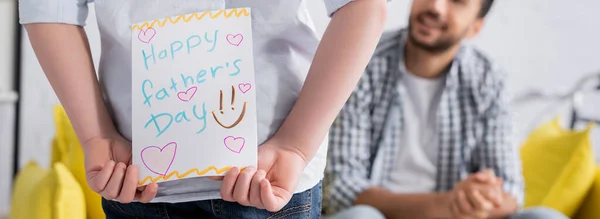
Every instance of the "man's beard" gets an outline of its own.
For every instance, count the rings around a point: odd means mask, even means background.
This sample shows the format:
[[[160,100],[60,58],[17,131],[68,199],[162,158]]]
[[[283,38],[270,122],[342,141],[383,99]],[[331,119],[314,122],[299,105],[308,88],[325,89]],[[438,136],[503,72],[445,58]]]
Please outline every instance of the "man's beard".
[[[453,37],[443,38],[443,37],[434,42],[435,43],[429,44],[425,43],[418,40],[416,38],[413,34],[413,30],[412,21],[409,21],[408,31],[409,39],[410,43],[419,48],[428,52],[433,53],[441,53],[446,51],[461,41],[461,37]]]

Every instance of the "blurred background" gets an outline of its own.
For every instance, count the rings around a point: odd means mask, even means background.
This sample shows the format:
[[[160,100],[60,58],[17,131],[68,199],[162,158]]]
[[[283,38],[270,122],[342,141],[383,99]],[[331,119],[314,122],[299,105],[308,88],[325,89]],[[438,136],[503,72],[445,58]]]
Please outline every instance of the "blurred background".
[[[487,23],[481,35],[473,43],[499,62],[509,73],[509,84],[513,99],[517,141],[517,147],[532,129],[538,125],[560,115],[565,127],[570,127],[573,111],[577,114],[575,126],[579,127],[586,124],[585,120],[600,120],[600,46],[600,20],[597,13],[600,8],[600,1],[591,0],[566,1],[562,0],[498,0],[487,19]],[[0,0],[0,214],[8,211],[11,192],[11,184],[16,171],[32,159],[47,168],[50,162],[51,143],[55,133],[55,126],[53,118],[53,108],[58,102],[56,97],[45,77],[29,43],[26,33],[17,25],[16,0]],[[389,19],[385,29],[391,31],[405,26],[410,4],[409,0],[394,0],[389,6]],[[319,36],[324,31],[328,22],[323,2],[319,0],[307,0]],[[99,37],[92,3],[86,29],[90,40],[96,64],[100,53]],[[596,127],[591,135],[596,155],[600,150],[600,131]],[[580,92],[574,93],[574,88],[581,88]]]

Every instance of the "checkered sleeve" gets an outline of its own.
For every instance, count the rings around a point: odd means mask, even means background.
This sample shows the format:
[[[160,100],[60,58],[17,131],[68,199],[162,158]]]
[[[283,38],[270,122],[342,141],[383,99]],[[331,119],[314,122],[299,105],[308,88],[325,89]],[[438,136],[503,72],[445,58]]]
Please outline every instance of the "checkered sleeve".
[[[328,159],[325,173],[323,210],[327,214],[331,214],[339,211],[352,205],[357,195],[367,188],[372,186],[369,176],[370,169],[371,119],[370,111],[373,95],[370,71],[367,67],[367,72],[362,76],[353,93],[348,100],[333,124],[330,130]]]
[[[521,167],[522,167],[518,148],[513,144],[512,137],[512,119],[509,113],[509,109],[508,94],[506,90],[504,77],[506,75],[500,71],[490,73],[491,77],[486,78],[485,85],[487,92],[488,105],[483,117],[483,129],[484,131],[479,156],[479,163],[485,168],[492,168],[497,176],[504,180],[503,189],[517,200],[518,206],[522,207],[524,200],[524,184]]]

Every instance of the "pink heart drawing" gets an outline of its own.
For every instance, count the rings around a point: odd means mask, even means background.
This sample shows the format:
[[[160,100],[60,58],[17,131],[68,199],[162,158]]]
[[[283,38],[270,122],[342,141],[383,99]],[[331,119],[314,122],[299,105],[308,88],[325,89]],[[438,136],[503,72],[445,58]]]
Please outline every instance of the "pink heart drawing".
[[[234,34],[228,34],[226,37],[226,39],[230,44],[235,46],[239,46],[243,40],[243,35],[241,34],[232,35]]]
[[[231,151],[235,153],[240,153],[243,148],[245,144],[245,139],[242,137],[237,137],[229,136],[224,139],[224,145]]]
[[[183,91],[178,93],[177,96],[180,100],[184,102],[188,102],[195,94],[197,90],[197,88],[198,87],[194,86],[187,89],[187,90],[183,92]]]
[[[145,43],[149,43],[154,37],[156,34],[156,30],[150,27],[150,28],[140,30],[140,31],[138,34],[138,38],[141,42]]]
[[[244,92],[244,94],[250,90],[252,86],[251,85],[250,83],[242,83],[238,84],[238,87],[243,94]]]
[[[176,155],[177,143],[171,142],[161,148],[156,146],[148,146],[144,148],[141,152],[141,157],[142,161],[147,169],[154,173],[161,175],[167,175],[170,168],[174,160]]]

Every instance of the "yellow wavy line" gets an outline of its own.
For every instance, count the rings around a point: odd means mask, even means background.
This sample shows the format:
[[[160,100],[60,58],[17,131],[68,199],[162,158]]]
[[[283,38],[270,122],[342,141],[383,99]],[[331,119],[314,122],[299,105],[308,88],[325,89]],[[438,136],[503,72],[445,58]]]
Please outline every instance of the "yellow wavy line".
[[[138,183],[141,187],[143,185],[149,180],[153,183],[155,183],[160,180],[167,180],[173,177],[174,175],[177,179],[181,179],[195,172],[197,176],[202,176],[208,172],[212,170],[218,174],[220,174],[231,169],[232,167],[233,166],[229,166],[219,169],[214,166],[210,166],[205,169],[201,171],[197,168],[193,168],[187,171],[182,174],[179,174],[179,172],[175,170],[165,176],[158,176],[153,178],[150,176],[146,176],[143,180]]]
[[[223,9],[225,10],[213,11],[209,11],[200,13],[196,13],[185,15],[180,15],[173,19],[171,17],[160,20],[156,20],[150,21],[145,22],[140,25],[138,24],[134,24],[131,29],[134,30],[141,30],[145,28],[152,28],[157,25],[160,27],[162,27],[169,23],[173,24],[177,24],[178,22],[182,21],[186,23],[192,20],[192,19],[199,20],[203,19],[207,14],[212,20],[222,15],[226,18],[230,18],[233,15],[238,18],[242,16],[246,17],[251,15],[246,9]]]

